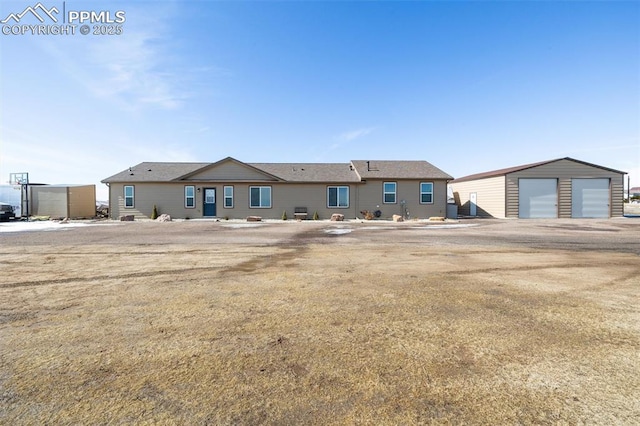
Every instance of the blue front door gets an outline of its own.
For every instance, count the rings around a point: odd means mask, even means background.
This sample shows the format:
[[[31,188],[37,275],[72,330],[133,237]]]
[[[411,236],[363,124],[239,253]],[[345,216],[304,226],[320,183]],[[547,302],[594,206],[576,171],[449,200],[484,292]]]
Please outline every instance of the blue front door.
[[[204,188],[204,211],[203,216],[208,217],[212,217],[216,216],[216,188]]]

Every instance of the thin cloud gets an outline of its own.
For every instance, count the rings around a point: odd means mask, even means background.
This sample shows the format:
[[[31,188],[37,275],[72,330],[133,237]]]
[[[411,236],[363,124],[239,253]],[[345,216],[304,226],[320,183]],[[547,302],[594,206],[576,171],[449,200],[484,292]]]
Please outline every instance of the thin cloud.
[[[361,128],[343,133],[339,135],[339,139],[345,141],[352,141],[358,139],[367,135],[374,131],[375,129],[373,126],[368,128]]]
[[[168,110],[179,109],[190,96],[185,88],[189,79],[190,71],[177,65],[181,62],[174,52],[180,51],[173,42],[162,36],[168,31],[166,23],[170,14],[159,12],[153,17],[146,10],[144,18],[137,18],[135,27],[132,19],[123,24],[123,35],[69,39],[69,43],[64,44],[58,39],[40,44],[44,51],[53,58],[61,69],[94,97],[111,101],[123,109],[133,111],[149,108],[158,108]],[[128,16],[134,15],[134,11],[127,10]]]
[[[141,108],[147,106],[156,107],[169,110],[179,108],[188,97],[180,88],[182,77],[178,77],[178,72],[173,72],[158,71],[162,69],[171,69],[169,55],[165,53],[162,43],[158,43],[153,34],[141,32],[128,35],[126,39],[109,39],[93,47],[91,54],[93,65],[100,70],[103,83],[92,87],[93,91],[100,97],[113,98],[125,102],[135,108]]]

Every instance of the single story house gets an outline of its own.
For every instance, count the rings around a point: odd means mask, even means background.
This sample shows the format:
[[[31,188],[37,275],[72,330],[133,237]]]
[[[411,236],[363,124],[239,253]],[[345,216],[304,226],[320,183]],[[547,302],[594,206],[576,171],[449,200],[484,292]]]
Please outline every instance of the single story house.
[[[174,218],[245,218],[249,216],[259,216],[266,219],[280,219],[286,211],[287,218],[294,218],[296,213],[311,219],[316,212],[320,219],[327,219],[334,213],[344,214],[345,218],[363,217],[362,211],[376,212],[380,218],[389,218],[395,214],[405,217],[423,218],[446,215],[447,203],[447,184],[453,177],[425,161],[372,161],[360,160],[347,163],[247,163],[228,157],[214,163],[144,162],[102,180],[109,188],[110,218],[132,215],[137,218],[150,218],[155,205],[159,214],[167,213]]]
[[[623,216],[624,180],[624,172],[567,157],[475,174],[456,179],[450,182],[460,215],[505,218],[606,218]]]

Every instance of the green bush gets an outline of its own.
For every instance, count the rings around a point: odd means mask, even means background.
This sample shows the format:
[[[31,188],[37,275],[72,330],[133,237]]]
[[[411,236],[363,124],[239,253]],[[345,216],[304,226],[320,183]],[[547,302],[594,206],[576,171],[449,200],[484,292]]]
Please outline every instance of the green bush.
[[[287,219],[287,215],[286,211],[287,210],[283,211],[282,218],[283,221],[286,221]]]
[[[316,210],[313,215],[313,220],[318,220],[319,218],[318,212]]]
[[[151,215],[151,219],[153,220],[157,219],[158,215],[158,212],[157,207],[154,203],[153,209]]]

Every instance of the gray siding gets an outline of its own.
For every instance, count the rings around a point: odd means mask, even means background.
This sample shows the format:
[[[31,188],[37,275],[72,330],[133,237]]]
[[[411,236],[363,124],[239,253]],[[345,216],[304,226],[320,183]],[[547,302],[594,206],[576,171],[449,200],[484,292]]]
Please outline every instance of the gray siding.
[[[519,218],[518,205],[518,178],[558,178],[558,218],[571,218],[571,178],[609,178],[611,182],[611,217],[623,216],[623,175],[607,170],[564,159],[528,169],[512,173],[506,174],[506,193],[507,217]]]
[[[367,179],[365,184],[358,185],[358,216],[361,217],[360,211],[366,210],[371,211],[380,210],[382,213],[381,218],[391,218],[394,214],[405,216],[405,212],[408,212],[408,217],[413,218],[443,217],[446,215],[447,189],[447,182],[444,180],[435,180],[429,179],[419,180]],[[396,198],[396,203],[383,203],[383,182],[396,182],[397,191]],[[428,182],[433,183],[433,203],[420,203],[420,182]],[[405,201],[404,208],[404,213],[401,201]]]
[[[188,218],[202,217],[202,199],[196,204],[200,209],[183,207],[185,203],[184,192],[185,186],[190,185],[196,186],[191,183],[139,183],[134,185],[117,183],[112,183],[110,186],[110,214],[112,218],[117,218],[126,215],[133,215],[137,218],[149,218],[152,213],[154,204],[157,206],[158,214],[168,214],[173,217]],[[125,208],[124,203],[124,186],[134,186],[134,204],[133,208]],[[196,193],[196,202],[201,195],[201,193]]]
[[[184,180],[195,181],[275,181],[275,179],[266,174],[247,166],[231,161],[226,161],[188,177]]]
[[[451,184],[455,199],[458,206],[460,215],[470,215],[469,205],[470,207],[470,194],[475,192],[477,195],[476,203],[478,216],[488,217],[505,218],[505,176],[498,176],[493,177]]]
[[[155,204],[159,214],[166,213],[175,218],[203,218],[203,188],[216,188],[216,216],[220,218],[242,219],[251,215],[260,216],[266,219],[280,219],[284,211],[290,219],[294,218],[295,207],[306,207],[310,219],[316,211],[321,219],[327,219],[334,213],[341,213],[348,219],[362,217],[360,211],[381,209],[383,218],[389,218],[394,214],[402,214],[400,200],[406,200],[406,208],[412,218],[424,218],[434,216],[446,216],[446,180],[423,180],[434,183],[433,204],[423,204],[419,202],[419,184],[422,180],[397,180],[397,204],[383,204],[382,199],[382,180],[370,180],[363,184],[345,183],[290,183],[261,181],[249,182],[233,182],[225,181],[165,183],[140,183],[133,185],[135,189],[134,208],[124,208],[124,183],[110,183],[111,217],[116,219],[124,215],[133,215],[137,218],[149,218]],[[271,186],[272,206],[269,208],[249,208],[249,190],[251,186]],[[327,190],[329,186],[349,186],[349,206],[345,208],[327,207]],[[184,189],[185,185],[193,185],[202,190],[196,193],[196,208],[185,208]],[[223,186],[234,186],[234,208],[224,208]]]
[[[124,215],[133,215],[137,218],[149,218],[155,203],[159,214],[166,213],[175,218],[203,218],[203,188],[216,188],[216,217],[236,219],[251,216],[260,216],[266,219],[280,219],[283,212],[287,212],[288,218],[294,218],[294,207],[306,207],[310,219],[317,210],[320,219],[327,219],[334,213],[344,214],[346,218],[356,218],[355,193],[355,185],[340,185],[350,187],[349,208],[327,208],[327,184],[287,184],[275,182],[200,182],[195,187],[201,189],[200,193],[196,190],[196,208],[184,208],[184,187],[193,183],[177,183],[135,184],[135,208],[124,208],[124,184],[110,184],[111,218],[117,218]],[[271,186],[271,208],[250,208],[249,191],[250,186]],[[224,208],[223,186],[232,186],[234,190],[233,208]]]

